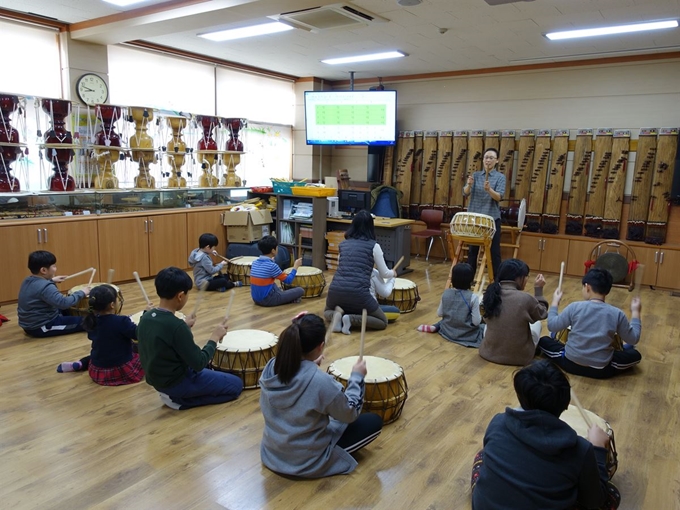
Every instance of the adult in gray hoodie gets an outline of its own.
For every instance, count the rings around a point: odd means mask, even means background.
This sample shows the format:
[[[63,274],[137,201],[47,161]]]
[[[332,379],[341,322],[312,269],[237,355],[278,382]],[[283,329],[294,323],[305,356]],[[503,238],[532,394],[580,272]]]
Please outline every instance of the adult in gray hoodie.
[[[366,365],[364,360],[357,361],[352,370],[346,389],[331,376],[319,370],[318,366],[323,360],[325,326],[322,318],[313,314],[303,314],[294,318],[291,325],[284,330],[279,339],[277,357],[267,363],[260,380],[261,389],[260,404],[265,423],[261,449],[261,458],[264,465],[276,473],[307,478],[312,478],[351,473],[358,463],[350,454],[371,442],[381,433],[382,419],[374,413],[360,414],[363,402]]]

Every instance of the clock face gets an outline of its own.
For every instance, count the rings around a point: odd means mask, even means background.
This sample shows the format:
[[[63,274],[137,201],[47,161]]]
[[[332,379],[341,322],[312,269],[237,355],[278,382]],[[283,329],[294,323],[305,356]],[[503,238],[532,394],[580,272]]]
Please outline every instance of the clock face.
[[[78,96],[85,104],[90,105],[105,103],[108,98],[108,88],[105,81],[99,76],[95,74],[86,74],[80,77],[76,85],[76,89]]]

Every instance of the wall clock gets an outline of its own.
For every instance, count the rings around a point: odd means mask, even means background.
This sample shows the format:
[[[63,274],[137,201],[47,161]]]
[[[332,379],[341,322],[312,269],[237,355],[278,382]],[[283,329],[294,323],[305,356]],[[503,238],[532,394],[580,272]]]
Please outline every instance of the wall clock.
[[[108,98],[108,87],[103,78],[96,74],[88,73],[81,76],[78,80],[76,86],[76,91],[79,99],[84,103],[91,106],[98,104],[105,103]]]

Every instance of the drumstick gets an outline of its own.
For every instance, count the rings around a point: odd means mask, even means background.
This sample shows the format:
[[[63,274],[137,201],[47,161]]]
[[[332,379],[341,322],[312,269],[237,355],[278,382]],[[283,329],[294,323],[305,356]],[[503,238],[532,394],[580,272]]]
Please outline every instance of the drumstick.
[[[565,263],[563,260],[561,263],[560,275],[559,278],[558,289],[562,289],[563,278],[565,269]]]
[[[578,398],[572,388],[571,391],[571,398],[575,406],[576,406],[585,422],[589,430],[592,426],[592,423],[586,414],[584,409],[580,403],[579,399]]]
[[[332,333],[338,322],[338,321],[342,315],[342,311],[340,307],[336,306],[330,325],[326,332],[325,339],[325,343],[328,344],[331,337]]]
[[[96,269],[94,268],[93,267],[89,282],[88,283],[88,287],[92,285],[93,280],[96,273]]]
[[[367,320],[367,310],[363,308],[362,313],[362,325],[361,329],[360,348],[359,360],[362,360],[363,358],[365,339],[366,326]]]
[[[218,257],[222,259],[227,262],[231,262],[229,261],[231,260],[221,255],[215,251],[212,251],[213,255]]]
[[[238,260],[244,257],[242,256],[236,256],[238,257],[234,257],[230,259],[228,259],[228,263],[229,261],[230,263],[236,260]],[[226,258],[225,260],[227,260]]]
[[[111,284],[113,281],[113,279],[115,271],[114,269],[109,269],[108,271],[107,284]]]
[[[205,293],[205,289],[206,289],[208,285],[208,281],[204,281],[199,287],[199,289],[198,293],[192,314],[195,317],[201,302]]]
[[[640,295],[641,283],[645,267],[643,264],[640,264],[636,267],[635,272],[635,294],[637,298]]]
[[[231,309],[232,307],[235,296],[235,291],[233,288],[230,293],[230,296],[224,319],[225,320],[229,319]]]
[[[396,273],[398,269],[398,268],[404,260],[404,256],[402,254],[402,256],[393,267],[393,270],[395,271],[395,275]]]
[[[143,286],[140,278],[138,272],[134,271],[133,275],[137,282],[144,298],[148,305],[151,306],[152,304]]]
[[[63,281],[72,278],[86,274],[86,273],[94,271],[94,267],[93,269],[92,267],[74,274],[69,275],[65,277]]]

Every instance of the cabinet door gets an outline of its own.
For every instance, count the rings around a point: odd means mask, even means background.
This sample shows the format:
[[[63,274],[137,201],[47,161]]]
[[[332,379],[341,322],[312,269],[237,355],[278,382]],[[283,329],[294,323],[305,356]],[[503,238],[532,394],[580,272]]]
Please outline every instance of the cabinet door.
[[[584,275],[585,271],[585,262],[590,259],[591,251],[597,242],[593,241],[569,240],[568,260],[566,266],[566,274],[572,276],[576,276],[580,277]]]
[[[16,301],[21,284],[24,278],[30,274],[27,266],[29,253],[39,249],[49,249],[38,243],[38,231],[41,225],[27,225],[25,226],[8,226],[0,227],[0,239],[2,239],[2,249],[0,249],[0,265],[4,272],[0,286],[0,302]]]
[[[148,217],[136,217],[134,218],[115,218],[98,220],[99,258],[99,266],[103,272],[107,273],[110,268],[115,270],[114,282],[133,280],[133,272],[137,271],[141,277],[149,277],[149,264]]]
[[[97,220],[78,221],[44,224],[42,225],[43,240],[42,249],[46,249],[57,255],[58,274],[63,275],[73,274],[93,266],[97,271],[94,282],[106,281],[107,274],[102,275],[99,269],[99,254]],[[62,285],[69,288],[89,282],[90,274],[86,274],[69,280]]]
[[[149,217],[148,253],[149,275],[154,276],[162,269],[169,266],[184,268],[188,265],[186,249],[187,245],[187,222],[186,213],[181,214],[172,214],[153,216]]]
[[[676,251],[664,249],[660,251],[657,279],[656,284],[661,287],[675,289],[680,289],[680,251]]]
[[[641,281],[641,285],[651,285],[653,286],[657,284],[657,280],[658,260],[659,260],[661,251],[659,247],[636,247],[634,249],[636,258],[640,264],[644,265],[644,269]]]
[[[530,235],[523,233],[520,240],[520,246],[518,252],[518,258],[524,261],[528,265],[532,272],[538,271],[541,266],[542,244],[543,237]]]
[[[557,239],[546,237],[544,239],[540,269],[542,271],[559,274],[562,262],[568,263],[569,239]]]
[[[190,212],[186,214],[187,222],[187,249],[184,264],[177,267],[188,268],[188,257],[192,250],[198,247],[198,240],[200,236],[205,233],[210,233],[215,235],[218,239],[217,252],[226,256],[227,244],[225,232],[225,228],[221,222],[221,213],[225,210],[215,210],[196,212]]]

